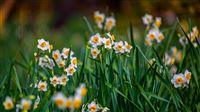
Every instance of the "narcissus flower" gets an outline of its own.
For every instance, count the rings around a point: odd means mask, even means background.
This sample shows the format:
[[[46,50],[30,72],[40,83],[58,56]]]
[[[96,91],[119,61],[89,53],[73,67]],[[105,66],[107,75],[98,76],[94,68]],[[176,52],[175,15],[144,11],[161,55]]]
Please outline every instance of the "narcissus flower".
[[[87,87],[86,89],[85,84],[81,84],[79,87],[78,89],[77,87],[76,94],[77,95],[78,95],[82,97],[86,96],[87,92]]]
[[[64,109],[66,106],[66,98],[63,94],[63,93],[60,92],[58,93],[53,96],[53,100],[56,105],[59,109]]]
[[[32,101],[27,99],[22,99],[21,101],[20,108],[24,110],[29,110],[31,107]]]
[[[106,17],[105,28],[108,32],[109,31],[116,25],[116,21],[114,17],[108,17],[107,19]]]
[[[74,53],[74,52],[69,50],[71,49],[69,48],[63,48],[62,53],[63,58],[67,59],[68,57],[68,55],[70,58]],[[70,56],[69,55],[69,54],[70,52]]]
[[[96,47],[102,45],[102,39],[99,33],[96,34],[91,36],[90,40],[89,41],[90,44],[94,47]]]
[[[171,81],[175,88],[182,87],[184,87],[184,85],[186,81],[186,80],[185,76],[181,73],[182,74],[175,74],[172,79]]]
[[[14,104],[12,98],[10,97],[6,97],[5,102],[4,100],[3,105],[6,110],[10,110],[14,108]]]
[[[57,60],[61,59],[61,55],[59,50],[56,50],[52,52],[52,56],[54,60]]]
[[[45,39],[39,39],[38,42],[37,48],[42,50],[43,51],[50,49],[49,48],[49,42],[44,40]]]
[[[73,108],[77,109],[81,107],[82,103],[82,100],[80,96],[75,96],[75,98],[73,100]]]
[[[58,60],[56,61],[58,66],[61,68],[64,68],[65,66],[65,60],[59,59],[61,60]]]
[[[77,58],[76,57],[72,57],[71,60],[71,65],[74,65],[72,66],[77,67]]]
[[[71,97],[67,98],[66,99],[66,108],[72,108],[73,104],[73,98]]]
[[[184,75],[186,79],[188,85],[190,81],[192,75],[191,72],[190,73],[187,69],[184,74]]]
[[[59,85],[59,78],[55,76],[52,78],[50,78],[51,84],[55,87],[58,83]]]
[[[91,54],[93,59],[97,58],[98,54],[99,56],[100,51],[100,49],[99,51],[96,47],[91,49]]]
[[[125,51],[129,53],[130,53],[130,51],[132,48],[132,46],[125,41]]]
[[[153,27],[159,28],[162,23],[162,22],[160,17],[156,17],[153,25],[155,26]]]
[[[98,12],[100,11],[95,11],[94,14],[94,18],[96,23],[102,23],[104,21],[105,15],[105,14]]]
[[[64,86],[65,86],[68,80],[69,80],[67,76],[65,75],[61,75],[63,76],[59,77],[59,83]]]
[[[41,91],[47,91],[47,85],[46,81],[43,82],[41,81],[40,80],[37,86],[38,90]]]
[[[98,110],[98,104],[97,106],[96,102],[92,101],[94,102],[91,102],[88,106],[88,108],[89,112],[97,112]]]
[[[146,14],[142,17],[143,24],[148,25],[152,23],[153,22],[153,18],[152,15]]]
[[[111,38],[103,38],[104,48],[111,49],[112,47],[112,42]]]
[[[114,49],[116,53],[124,53],[125,51],[125,47],[122,41],[118,41],[120,42],[115,42],[114,45],[113,49]]]
[[[70,66],[66,68],[65,71],[66,73],[67,71],[67,76],[72,76],[76,71],[75,67],[72,65],[68,65]]]

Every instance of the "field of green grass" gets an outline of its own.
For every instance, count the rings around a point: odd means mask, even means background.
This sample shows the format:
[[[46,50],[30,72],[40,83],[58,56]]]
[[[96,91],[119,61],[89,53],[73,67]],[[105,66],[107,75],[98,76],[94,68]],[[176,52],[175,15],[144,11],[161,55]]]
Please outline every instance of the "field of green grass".
[[[199,86],[200,78],[200,48],[198,27],[192,19],[187,19],[187,25],[182,25],[178,17],[176,22],[170,26],[162,26],[163,22],[161,18],[151,16],[146,14],[144,17],[141,17],[141,26],[143,19],[144,27],[138,32],[132,23],[125,29],[118,29],[117,24],[118,20],[112,15],[96,12],[94,18],[84,17],[74,18],[62,32],[51,30],[47,27],[39,24],[35,26],[34,31],[26,25],[22,27],[15,24],[15,22],[10,22],[6,27],[6,33],[3,34],[0,42],[0,98],[0,111],[21,112],[80,112],[136,112],[140,111],[157,112],[175,111],[192,112],[200,112],[200,90]]]

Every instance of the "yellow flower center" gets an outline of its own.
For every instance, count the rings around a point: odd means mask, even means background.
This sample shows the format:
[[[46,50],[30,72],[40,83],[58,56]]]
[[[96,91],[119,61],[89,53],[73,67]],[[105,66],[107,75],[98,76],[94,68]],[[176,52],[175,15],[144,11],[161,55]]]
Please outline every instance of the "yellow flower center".
[[[95,50],[93,50],[92,53],[92,55],[97,55],[97,51]]]
[[[132,46],[128,44],[129,45],[126,45],[127,50],[128,49],[131,49]]]
[[[117,48],[119,51],[122,50],[123,46],[121,44],[117,46]]]
[[[161,21],[157,20],[156,19],[155,24],[157,27],[160,27],[161,23]]]
[[[107,39],[106,41],[106,45],[110,45],[111,43],[110,39]]]
[[[97,23],[100,22],[104,21],[103,20],[103,17],[98,15],[94,17],[96,18],[95,19]]]
[[[59,54],[58,53],[54,53],[53,57],[56,61],[59,57]]]
[[[46,42],[42,42],[40,45],[41,47],[45,47],[46,46]]]
[[[55,104],[58,106],[60,106],[64,105],[64,100],[60,98],[58,98],[55,100]]]
[[[87,88],[83,87],[81,90],[81,96],[86,96],[87,92]]]
[[[42,90],[46,88],[46,85],[45,84],[41,84],[40,86],[40,90],[41,88]]]
[[[96,44],[97,42],[98,44],[99,40],[98,36],[95,36],[92,41],[92,42]]]
[[[151,45],[151,42],[149,40],[145,40],[145,44],[149,46]]]
[[[30,103],[26,102],[23,104],[23,109],[25,110],[29,110],[31,107]]]
[[[185,76],[187,80],[190,80],[191,78],[191,73],[187,73]]]
[[[67,49],[65,52],[66,57],[67,55],[68,57],[69,52]]]
[[[79,107],[83,104],[82,103],[81,99],[75,99],[73,103],[75,109],[81,108]]]
[[[9,110],[13,108],[14,106],[12,102],[6,102],[4,106],[5,106],[5,109]]]
[[[70,73],[74,73],[74,68],[70,68],[69,71]]]
[[[73,59],[72,63],[75,65],[77,64],[77,59]]]
[[[92,112],[96,112],[97,108],[96,105],[92,105],[90,108],[90,111]]]
[[[163,35],[159,35],[158,38],[161,42],[164,38],[164,36]]]
[[[64,62],[62,60],[59,64],[60,67],[64,67]]]
[[[178,84],[182,84],[183,83],[183,79],[184,78],[180,77],[176,79],[176,83]]]
[[[155,35],[154,34],[150,34],[149,37],[151,40],[155,39]]]
[[[115,40],[115,36],[113,34],[111,37],[114,42]]]
[[[71,100],[67,100],[66,103],[66,107],[69,108],[72,106],[72,101]]]

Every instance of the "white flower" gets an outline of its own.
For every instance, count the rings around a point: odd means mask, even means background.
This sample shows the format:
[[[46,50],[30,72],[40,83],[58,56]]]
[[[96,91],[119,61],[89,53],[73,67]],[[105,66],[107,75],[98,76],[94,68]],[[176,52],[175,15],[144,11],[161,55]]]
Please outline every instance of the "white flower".
[[[103,38],[104,48],[106,48],[111,49],[112,47],[112,42],[111,38]]]
[[[92,101],[88,106],[89,112],[97,112],[98,110],[98,104],[97,106],[96,102]]]
[[[149,31],[146,38],[150,40],[152,40],[156,39],[159,33],[159,30],[155,29],[153,29],[149,30]]]
[[[175,74],[171,80],[171,81],[175,88],[181,87],[184,86],[184,85],[186,81],[186,80],[185,76],[181,73],[182,74]]]
[[[184,75],[186,79],[188,85],[190,81],[192,75],[191,72],[190,73],[187,69],[184,74]]]
[[[162,32],[159,32],[156,37],[157,42],[160,43],[164,38],[164,36]]]
[[[56,62],[58,66],[58,67],[63,68],[65,67],[65,60],[60,59],[56,61]]]
[[[52,78],[50,78],[51,84],[55,87],[58,83],[59,85],[59,78],[55,76]]]
[[[82,97],[78,95],[75,95],[74,99],[73,100],[73,108],[77,109],[81,107],[82,103]]]
[[[66,106],[66,97],[62,94],[64,93],[58,92],[60,93],[55,94],[52,99],[56,105],[59,109],[64,109]]]
[[[67,76],[72,76],[76,71],[75,67],[73,65],[69,65],[69,67],[65,69],[65,72],[67,72]]]
[[[97,23],[102,23],[104,21],[105,15],[104,14],[99,12],[100,11],[95,11],[94,14],[94,18],[96,23],[99,24]]]
[[[70,57],[75,53],[71,50],[69,49],[71,48],[63,48],[62,53],[63,58],[67,59],[70,52]]]
[[[96,47],[102,45],[102,39],[99,33],[96,34],[91,36],[90,40],[89,41],[90,44],[94,47]]]
[[[160,17],[156,17],[153,25],[155,26],[153,27],[159,28],[162,22]]]
[[[45,57],[40,57],[39,60],[39,66],[44,67],[46,66],[47,60]]]
[[[61,55],[59,50],[56,50],[52,52],[52,56],[55,61],[59,60],[60,58],[61,60]]]
[[[108,17],[107,19],[106,17],[105,28],[108,32],[109,31],[116,25],[116,21],[114,17]]]
[[[47,91],[47,85],[46,81],[42,82],[43,81],[39,81],[38,86],[37,86],[39,91]]]
[[[39,66],[44,67],[46,67],[50,69],[54,69],[53,68],[55,65],[53,60],[49,58],[45,57],[40,57],[39,60]]]
[[[85,85],[86,84],[80,84],[80,85],[76,90],[76,95],[82,97],[86,96],[87,94],[87,89]]]
[[[114,43],[114,47],[113,47],[116,53],[124,53],[125,51],[125,47],[122,41],[118,41],[120,42],[116,42]]]
[[[77,58],[76,57],[72,57],[71,60],[71,65],[74,65],[72,66],[77,67]]]
[[[130,51],[132,48],[132,46],[125,41],[125,51],[129,53],[130,53]]]
[[[165,56],[164,61],[165,65],[173,65],[175,62],[175,58],[166,53],[165,52]]]
[[[38,106],[40,101],[40,97],[38,95],[37,98],[35,101],[34,105],[34,109],[36,109]]]
[[[3,103],[4,108],[7,110],[13,109],[14,108],[14,104],[12,99],[10,99],[12,98],[7,96],[4,102]]]
[[[49,42],[44,40],[45,39],[39,39],[38,42],[37,48],[42,50],[43,51],[50,49],[49,48]]]
[[[110,32],[105,34],[112,40],[112,44],[115,40],[115,36],[110,34]]]
[[[144,45],[151,46],[152,45],[152,41],[150,39],[146,38],[144,43],[146,44]]]
[[[100,52],[100,49],[99,51],[96,47],[91,49],[91,54],[93,59],[97,58],[97,57]]]
[[[142,17],[143,24],[148,25],[152,23],[153,19],[152,15],[146,14]]]
[[[32,101],[27,99],[22,99],[21,101],[21,105],[20,103],[19,107],[24,110],[28,110],[32,108],[31,107]]]
[[[68,80],[69,80],[67,76],[65,75],[61,75],[63,76],[59,77],[59,83],[64,86],[65,86]]]

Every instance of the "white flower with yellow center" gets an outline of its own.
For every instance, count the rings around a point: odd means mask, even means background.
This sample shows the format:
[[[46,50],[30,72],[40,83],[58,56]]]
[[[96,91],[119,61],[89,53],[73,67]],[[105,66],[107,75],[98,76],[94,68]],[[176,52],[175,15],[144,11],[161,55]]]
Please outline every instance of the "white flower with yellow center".
[[[159,28],[162,23],[162,22],[160,17],[156,17],[153,25],[155,26],[153,27]]]
[[[112,40],[112,44],[115,40],[115,36],[110,34],[111,33],[106,33],[106,35]]]
[[[96,34],[91,36],[90,40],[89,41],[90,44],[94,47],[96,47],[102,45],[102,39],[99,33]]]
[[[146,38],[150,40],[153,40],[157,38],[159,31],[155,29],[153,29],[149,30],[149,31]]]
[[[96,47],[91,49],[91,54],[93,59],[97,58],[98,54],[99,56],[100,51],[100,49],[99,51]]]
[[[125,41],[125,51],[129,53],[130,53],[130,51],[132,48],[132,46]]]
[[[164,61],[165,65],[173,65],[175,62],[175,58],[166,53],[165,52],[165,56]]]
[[[61,75],[63,76],[59,77],[59,83],[64,86],[65,86],[68,80],[69,80],[67,76],[65,75]]]
[[[44,67],[46,67],[50,69],[54,69],[53,68],[55,65],[53,60],[49,58],[45,57],[40,57],[39,60],[39,66]]]
[[[58,83],[59,85],[59,78],[55,76],[52,78],[50,78],[51,84],[55,87]]]
[[[153,18],[152,15],[146,14],[142,17],[143,24],[148,25],[152,23],[153,22]]]
[[[14,108],[14,104],[12,99],[10,98],[12,97],[6,97],[5,102],[4,100],[3,105],[6,110],[10,110]]]
[[[104,14],[99,12],[100,11],[95,11],[94,14],[94,18],[96,23],[98,24],[99,23],[103,23],[105,16]]]
[[[181,73],[182,74],[175,74],[171,80],[171,81],[175,88],[181,87],[184,86],[184,85],[186,81],[186,80],[185,76]]]
[[[60,93],[55,94],[52,99],[53,101],[59,109],[65,109],[66,105],[66,97],[62,94],[64,93],[58,92]]]
[[[112,40],[109,38],[103,38],[104,48],[111,49],[112,47]]]
[[[63,48],[62,53],[63,58],[67,59],[70,53],[70,57],[75,53],[71,50],[69,49],[71,48]]]
[[[24,110],[28,110],[32,108],[31,107],[32,101],[27,99],[22,99],[21,101],[20,108]]]
[[[61,55],[59,50],[56,50],[52,52],[52,56],[55,61],[59,60],[60,58],[61,60]]]
[[[76,95],[83,97],[87,95],[87,89],[85,85],[86,84],[81,84],[76,90]]]
[[[144,45],[151,46],[152,45],[152,41],[150,39],[146,38],[144,43],[146,44]]]
[[[76,95],[75,96],[73,100],[73,108],[75,109],[79,109],[81,107],[82,103],[82,98],[80,96]]]
[[[125,51],[125,47],[122,41],[118,41],[120,42],[116,42],[114,43],[114,47],[113,47],[116,53],[124,53]]]
[[[60,59],[56,61],[56,62],[58,66],[58,67],[63,68],[65,67],[65,60]]]
[[[107,19],[106,17],[105,28],[108,32],[109,31],[116,25],[116,21],[114,17],[108,17]]]
[[[189,84],[192,74],[192,73],[187,70],[186,70],[184,74],[185,78],[186,78],[187,84]]]
[[[96,102],[92,101],[88,106],[88,108],[89,112],[97,112],[98,110],[98,104],[97,106]]]
[[[159,43],[163,41],[164,40],[164,36],[163,33],[159,32],[157,36],[156,37],[157,42]]]
[[[74,65],[72,66],[77,67],[77,58],[76,57],[72,57],[71,60],[71,65]]]
[[[72,65],[68,65],[70,66],[66,68],[65,71],[66,73],[67,71],[67,76],[72,76],[76,71],[75,67]]]
[[[43,82],[41,81],[40,80],[37,86],[38,90],[41,91],[47,91],[47,85],[46,81]]]
[[[50,49],[49,48],[49,42],[44,40],[45,39],[39,39],[38,42],[37,48],[42,50],[43,51]]]

